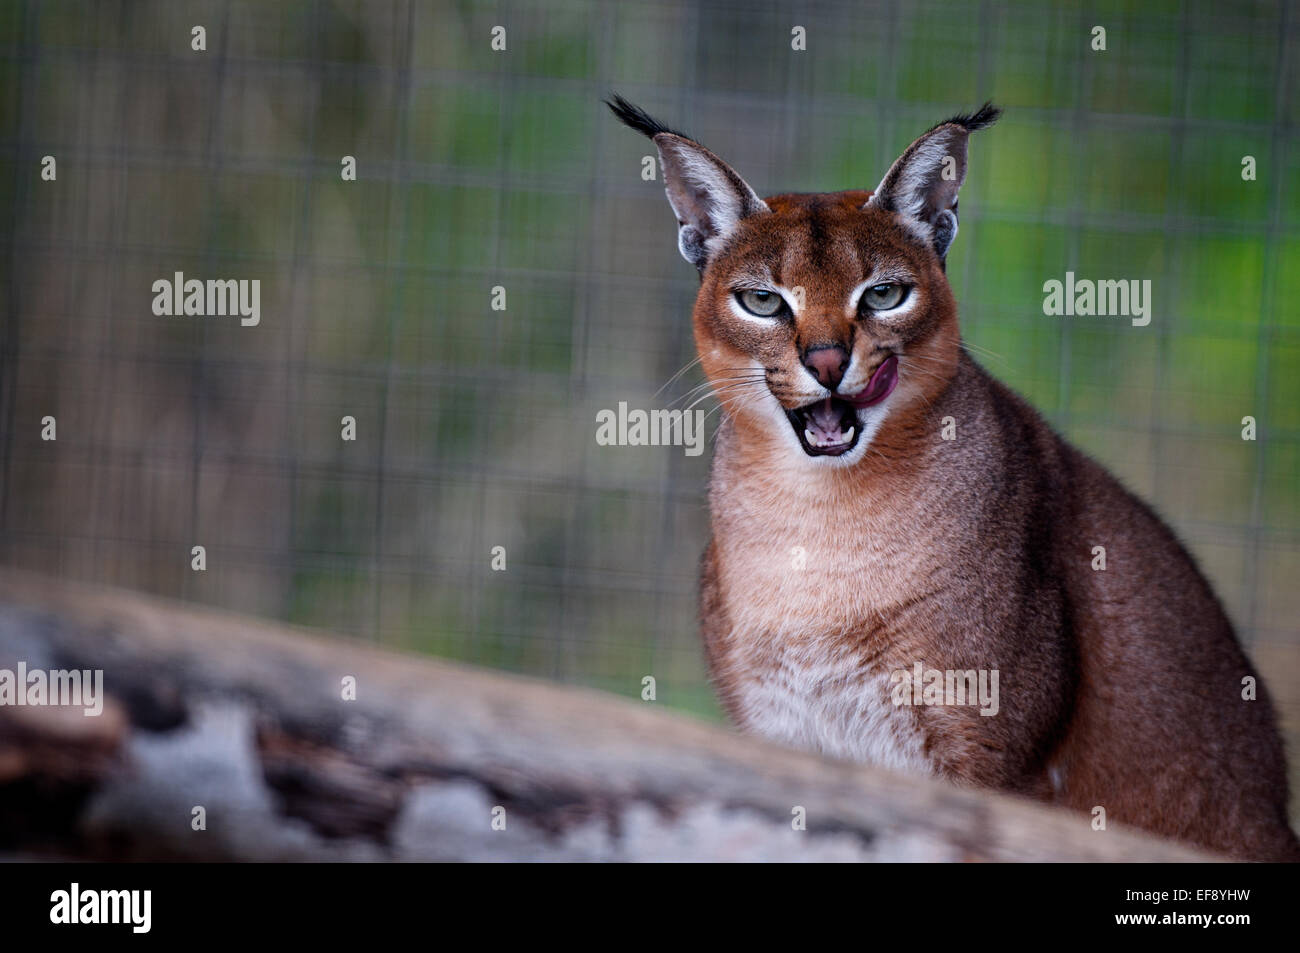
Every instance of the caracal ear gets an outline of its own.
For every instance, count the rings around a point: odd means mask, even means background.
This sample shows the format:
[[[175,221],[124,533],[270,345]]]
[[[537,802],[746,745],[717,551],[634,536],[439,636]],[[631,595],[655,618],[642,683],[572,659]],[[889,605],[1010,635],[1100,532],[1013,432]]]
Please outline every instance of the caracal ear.
[[[1001,110],[990,103],[986,103],[973,114],[955,116],[938,124],[912,143],[888,171],[866,204],[894,212],[904,218],[918,235],[930,243],[942,263],[957,232],[958,192],[966,177],[967,165],[967,145],[970,132],[990,126],[1001,115]]]
[[[667,127],[619,95],[606,103],[617,117],[628,126],[650,137],[658,149],[665,177],[665,192],[679,223],[678,244],[683,257],[702,271],[743,218],[771,212],[769,208],[731,167],[694,140]]]

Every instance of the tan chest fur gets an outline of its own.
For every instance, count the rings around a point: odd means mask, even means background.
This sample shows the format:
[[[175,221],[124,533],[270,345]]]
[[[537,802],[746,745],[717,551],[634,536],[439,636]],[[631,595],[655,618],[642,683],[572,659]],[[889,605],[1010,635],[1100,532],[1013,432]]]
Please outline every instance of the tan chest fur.
[[[927,533],[912,511],[906,523],[889,500],[846,484],[835,474],[756,470],[742,475],[723,462],[715,474],[712,506],[717,578],[727,630],[717,654],[720,677],[741,726],[774,740],[844,758],[905,770],[929,772],[923,740],[913,711],[892,704],[890,673],[910,666],[920,649],[917,632],[895,633],[889,624],[899,606],[920,598],[936,574],[931,554],[941,551],[916,538]],[[909,526],[907,540],[900,538],[898,526]]]

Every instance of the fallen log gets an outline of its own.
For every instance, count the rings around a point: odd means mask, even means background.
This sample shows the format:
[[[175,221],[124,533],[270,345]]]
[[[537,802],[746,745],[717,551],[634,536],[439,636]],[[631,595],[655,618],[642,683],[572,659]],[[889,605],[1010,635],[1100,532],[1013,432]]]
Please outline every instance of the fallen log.
[[[1093,831],[1090,818],[1017,799],[795,752],[639,701],[378,649],[334,637],[129,593],[0,569],[0,670],[103,671],[102,712],[87,716],[80,707],[0,704],[0,854],[103,860],[667,861],[671,860],[892,861],[1179,861],[1213,859],[1182,846],[1117,826]]]

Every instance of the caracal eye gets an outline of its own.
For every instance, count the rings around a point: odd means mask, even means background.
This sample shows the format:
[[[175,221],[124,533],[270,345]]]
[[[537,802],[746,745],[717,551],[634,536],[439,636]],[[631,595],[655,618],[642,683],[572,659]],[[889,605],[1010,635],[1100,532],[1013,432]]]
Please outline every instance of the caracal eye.
[[[863,292],[860,306],[875,311],[890,310],[899,306],[906,298],[910,289],[905,285],[894,283],[882,283],[868,288]]]
[[[779,313],[784,306],[784,301],[780,295],[772,291],[766,290],[742,290],[736,294],[736,298],[744,309],[754,315],[764,317],[772,317]]]

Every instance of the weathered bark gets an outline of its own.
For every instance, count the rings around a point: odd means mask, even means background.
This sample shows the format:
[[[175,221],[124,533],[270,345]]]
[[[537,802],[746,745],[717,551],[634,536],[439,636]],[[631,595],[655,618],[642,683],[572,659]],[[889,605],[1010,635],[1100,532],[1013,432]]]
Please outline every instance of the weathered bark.
[[[0,669],[102,669],[107,701],[102,715],[88,718],[80,709],[0,706],[0,851],[94,859],[295,860],[1197,860],[1205,855],[1128,830],[1092,831],[1089,818],[1014,799],[790,751],[636,701],[410,656],[127,593],[0,570]],[[344,676],[357,678],[357,700],[342,700]],[[796,806],[806,810],[806,830],[791,829]],[[206,810],[206,830],[192,830],[193,810]],[[504,808],[505,830],[493,830],[493,809]]]

